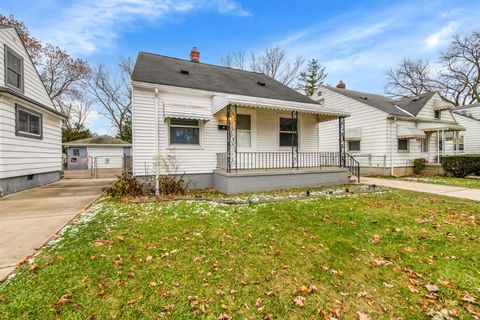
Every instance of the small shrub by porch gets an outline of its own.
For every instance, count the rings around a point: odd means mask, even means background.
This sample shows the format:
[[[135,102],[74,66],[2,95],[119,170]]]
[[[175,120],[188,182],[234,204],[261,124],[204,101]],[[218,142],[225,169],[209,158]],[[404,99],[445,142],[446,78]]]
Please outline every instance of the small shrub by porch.
[[[468,175],[480,172],[480,155],[473,154],[471,155],[461,155],[443,156],[439,159],[446,173],[458,178],[463,178]]]

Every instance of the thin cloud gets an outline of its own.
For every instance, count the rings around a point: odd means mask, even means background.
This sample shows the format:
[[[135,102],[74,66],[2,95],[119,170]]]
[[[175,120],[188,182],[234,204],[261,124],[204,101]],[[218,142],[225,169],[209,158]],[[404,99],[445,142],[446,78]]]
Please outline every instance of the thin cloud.
[[[437,32],[431,34],[425,39],[424,44],[425,45],[424,49],[429,50],[431,50],[443,45],[447,43],[452,34],[460,27],[459,23],[455,21],[451,21],[449,24],[442,28]]]
[[[202,11],[215,11],[221,14],[228,14],[242,17],[251,15],[239,3],[233,0],[218,0],[214,1],[202,0],[157,0],[153,1],[145,0],[109,0],[105,1],[93,0],[83,0],[75,2],[69,6],[64,4],[52,3],[53,6],[58,5],[61,9],[56,12],[52,11],[52,15],[56,16],[55,23],[45,26],[40,30],[42,39],[54,43],[74,54],[90,55],[100,50],[112,47],[122,32],[126,30],[135,23],[144,21],[152,23],[163,23],[176,16]]]

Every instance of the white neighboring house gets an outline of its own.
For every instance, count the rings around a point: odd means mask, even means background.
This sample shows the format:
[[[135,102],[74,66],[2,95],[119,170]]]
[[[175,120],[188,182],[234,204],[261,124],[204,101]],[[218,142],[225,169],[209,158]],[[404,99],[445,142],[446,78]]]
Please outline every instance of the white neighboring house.
[[[122,169],[125,165],[124,161],[126,158],[131,156],[131,143],[106,135],[102,135],[68,142],[63,144],[66,148],[67,154],[66,160],[67,170],[83,170],[90,169],[94,166],[99,169]]]
[[[319,122],[346,117],[349,113],[323,107],[307,97],[263,74],[201,63],[195,47],[190,54],[190,61],[148,53],[140,52],[132,75],[133,105],[133,172],[136,177],[143,178],[169,173],[185,176],[197,188],[215,188],[226,193],[267,190],[288,187],[342,183],[347,182],[347,168],[339,168],[338,151],[324,154],[319,153],[318,128]]]
[[[62,136],[61,129],[64,116],[56,110],[18,34],[13,27],[0,26],[0,168],[0,195],[5,195],[29,188],[59,180],[61,176],[62,164],[62,157],[61,142]]]
[[[460,152],[467,154],[480,154],[480,103],[456,107],[453,111],[453,115],[459,124],[466,128],[466,130],[460,134],[460,143],[459,148]]]
[[[320,102],[324,107],[342,110],[351,114],[346,120],[347,152],[360,162],[362,175],[374,174],[379,175],[406,175],[412,173],[414,158],[425,158],[431,164],[438,164],[440,156],[456,153],[456,146],[460,141],[457,136],[465,129],[455,119],[452,114],[450,105],[443,102],[440,96],[436,93],[428,93],[407,99],[395,100],[379,95],[345,89],[345,83],[341,82],[336,87],[322,86],[314,94],[312,98]],[[338,130],[333,122],[320,125],[320,151],[326,152],[335,150],[338,143]]]

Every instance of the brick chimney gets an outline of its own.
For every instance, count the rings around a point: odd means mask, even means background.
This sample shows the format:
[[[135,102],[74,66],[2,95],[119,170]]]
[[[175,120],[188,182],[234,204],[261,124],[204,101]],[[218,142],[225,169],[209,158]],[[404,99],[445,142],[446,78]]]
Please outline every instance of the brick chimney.
[[[346,85],[341,79],[338,84],[336,86],[337,88],[342,89],[346,89]]]
[[[190,54],[190,58],[191,62],[193,62],[198,63],[199,61],[200,52],[198,51],[196,47],[193,47]]]

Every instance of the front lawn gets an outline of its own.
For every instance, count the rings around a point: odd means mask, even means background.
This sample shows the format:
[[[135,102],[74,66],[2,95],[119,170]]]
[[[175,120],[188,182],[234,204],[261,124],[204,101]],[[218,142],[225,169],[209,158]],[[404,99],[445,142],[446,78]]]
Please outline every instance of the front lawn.
[[[396,190],[381,194],[358,195],[242,206],[192,201],[135,204],[119,203],[109,199],[99,201],[29,263],[20,269],[15,277],[0,286],[0,319],[17,319],[159,319],[320,319],[333,317],[343,319],[448,319],[452,318],[469,319],[480,314],[478,302],[480,294],[480,239],[478,202],[469,201]]]
[[[396,179],[400,179],[400,180],[416,182],[434,184],[446,185],[459,187],[470,188],[475,188],[480,189],[480,179],[470,178],[457,178],[453,177],[435,176],[426,176],[424,177],[420,176],[415,178],[413,177],[401,177],[397,178],[391,177],[383,177],[381,178]]]

